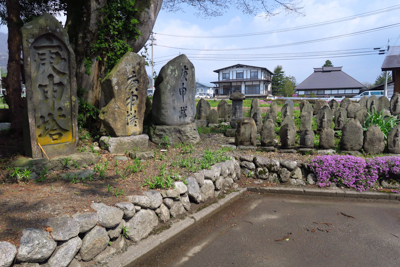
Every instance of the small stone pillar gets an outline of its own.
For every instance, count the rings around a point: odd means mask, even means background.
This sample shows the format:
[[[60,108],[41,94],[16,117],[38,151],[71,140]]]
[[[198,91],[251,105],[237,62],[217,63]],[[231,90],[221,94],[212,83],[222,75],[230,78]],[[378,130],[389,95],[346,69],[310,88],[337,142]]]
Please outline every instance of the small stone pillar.
[[[235,92],[230,96],[230,100],[232,100],[232,122],[231,124],[232,128],[236,128],[237,122],[241,120],[243,117],[243,100],[246,98],[244,94],[239,92]]]

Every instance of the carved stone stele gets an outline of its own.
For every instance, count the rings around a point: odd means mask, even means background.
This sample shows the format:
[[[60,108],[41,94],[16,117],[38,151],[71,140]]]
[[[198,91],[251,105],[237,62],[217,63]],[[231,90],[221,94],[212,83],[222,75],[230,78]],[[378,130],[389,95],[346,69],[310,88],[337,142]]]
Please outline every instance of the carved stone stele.
[[[21,30],[23,42],[24,67],[26,86],[27,112],[27,125],[24,129],[25,149],[27,157],[38,158],[46,157],[43,151],[50,157],[74,153],[78,139],[77,135],[78,131],[77,126],[78,105],[76,79],[76,72],[75,55],[69,43],[68,34],[54,17],[49,14],[45,14],[24,25]]]

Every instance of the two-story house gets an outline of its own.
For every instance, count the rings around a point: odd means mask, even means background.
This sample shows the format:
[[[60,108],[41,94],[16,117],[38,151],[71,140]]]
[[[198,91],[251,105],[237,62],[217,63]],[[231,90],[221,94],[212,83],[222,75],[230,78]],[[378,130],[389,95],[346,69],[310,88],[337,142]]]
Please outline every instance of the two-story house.
[[[198,82],[196,82],[196,93],[203,93],[208,94],[212,96],[213,96],[213,92],[214,94],[212,87],[208,86]]]
[[[272,93],[271,85],[273,73],[266,68],[241,64],[237,64],[235,65],[215,70],[214,70],[218,75],[218,81],[210,82],[216,85],[214,89],[216,95],[229,95],[235,92],[240,92],[248,96],[264,96],[271,95]]]

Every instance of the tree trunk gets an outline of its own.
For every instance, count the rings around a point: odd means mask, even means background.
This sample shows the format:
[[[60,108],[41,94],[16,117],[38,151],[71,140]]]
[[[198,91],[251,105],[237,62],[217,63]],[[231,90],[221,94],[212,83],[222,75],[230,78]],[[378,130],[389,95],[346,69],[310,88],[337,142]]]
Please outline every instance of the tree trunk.
[[[11,125],[11,129],[17,132],[22,132],[23,122],[23,117],[25,98],[21,98],[21,53],[22,41],[21,30],[22,22],[20,18],[20,5],[18,0],[6,0],[8,33],[8,46],[9,54],[7,68],[7,75],[4,82],[7,94],[7,98],[10,111]]]

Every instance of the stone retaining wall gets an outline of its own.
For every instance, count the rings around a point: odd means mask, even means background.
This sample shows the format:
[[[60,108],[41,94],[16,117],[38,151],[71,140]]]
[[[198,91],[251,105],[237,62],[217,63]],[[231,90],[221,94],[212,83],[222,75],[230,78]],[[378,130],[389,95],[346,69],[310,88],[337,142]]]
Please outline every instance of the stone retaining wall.
[[[127,202],[117,203],[113,207],[100,203],[93,203],[90,207],[97,212],[89,213],[77,213],[71,216],[65,215],[48,220],[46,230],[29,228],[24,229],[19,248],[8,242],[0,242],[0,267],[17,266],[41,266],[57,267],[68,266],[73,267],[103,265],[111,258],[125,249],[130,244],[139,242],[150,234],[160,222],[166,222],[173,218],[185,215],[191,208],[191,203],[202,203],[213,199],[227,192],[233,187],[237,187],[236,181],[240,178],[241,172],[238,160],[229,160],[214,165],[208,170],[203,170],[186,179],[186,183],[181,181],[175,182],[173,189],[159,191],[153,190],[147,191],[140,195],[127,196]]]

